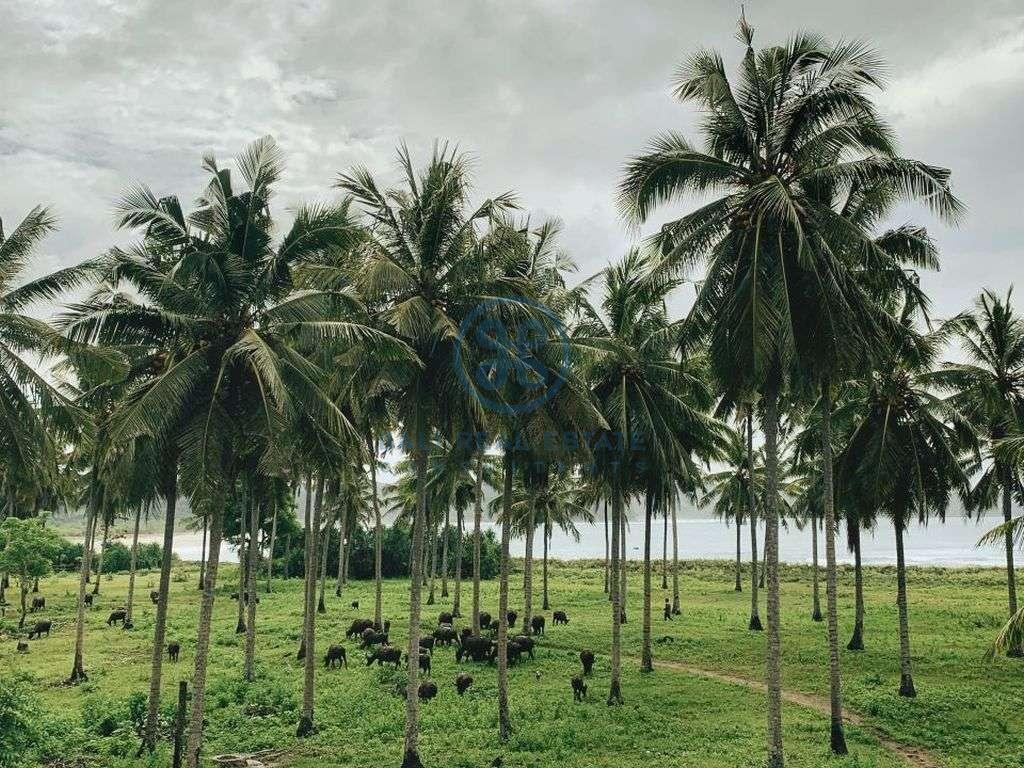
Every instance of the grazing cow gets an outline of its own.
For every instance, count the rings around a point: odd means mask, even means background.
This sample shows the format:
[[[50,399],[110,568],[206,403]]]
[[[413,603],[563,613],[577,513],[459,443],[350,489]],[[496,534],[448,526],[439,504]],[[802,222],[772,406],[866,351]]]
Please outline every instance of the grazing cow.
[[[37,621],[28,635],[28,640],[36,639],[40,639],[44,633],[48,637],[49,637],[52,624],[51,620]]]
[[[479,617],[479,626],[482,628],[488,628],[491,623],[491,617],[490,613],[486,612],[480,612]]]
[[[444,624],[435,629],[432,635],[437,645],[450,646],[459,637],[453,627],[449,624]]]
[[[86,593],[84,596],[84,604],[92,608],[94,600],[94,595],[91,593]]]
[[[444,625],[442,624],[452,625],[454,622],[454,618],[452,612],[441,612],[438,618],[438,625]]]
[[[358,609],[359,607],[359,600],[355,600],[351,602],[350,606],[354,609]]]
[[[532,618],[531,625],[534,634],[538,634],[543,635],[545,632],[545,617],[541,615]]]
[[[535,641],[533,638],[523,635],[517,635],[511,639],[520,646],[523,652],[527,653],[531,660],[535,658],[534,653]]]
[[[465,657],[475,662],[481,662],[489,660],[492,658],[495,645],[491,639],[483,637],[470,637],[462,641],[456,650],[456,661],[461,662]]]
[[[466,639],[473,636],[473,631],[471,627],[464,627],[460,632],[456,642],[460,643]]]
[[[45,609],[45,597],[34,597],[32,601],[31,608],[31,612],[35,612],[40,609]]]
[[[579,655],[583,670],[584,675],[589,676],[591,675],[595,659],[594,653],[590,650],[582,650]]]
[[[388,645],[389,641],[388,634],[383,632],[378,632],[371,628],[366,628],[361,635],[361,647],[365,649],[375,645]]]
[[[127,613],[125,609],[118,609],[111,612],[106,623],[108,627],[119,622],[123,625],[125,621]]]
[[[514,640],[508,641],[506,646],[507,650],[506,652],[507,662],[509,666],[515,665],[520,661],[523,650],[522,646]],[[497,645],[495,648],[495,659],[497,654]]]
[[[462,696],[465,692],[473,683],[473,677],[465,673],[460,673],[455,680],[455,686],[459,695]]]
[[[499,629],[499,623],[498,619],[493,619],[490,623],[486,628],[493,633],[497,633]]]
[[[28,653],[29,649],[29,644],[24,641],[18,641],[17,646],[17,653]]]
[[[431,672],[431,658],[430,654],[420,653],[418,655],[418,664],[420,671],[424,673],[425,676],[429,676]]]
[[[152,604],[157,605],[159,602],[160,596],[160,592],[157,590],[153,590],[150,592],[150,596]]]
[[[353,639],[360,637],[365,630],[374,628],[374,621],[371,619],[355,619],[346,632],[346,638]]]
[[[508,627],[515,627],[518,615],[517,611],[508,611],[506,616]]]
[[[663,615],[663,620],[668,621],[672,620],[672,613],[670,600],[667,597],[664,602]]]
[[[391,624],[391,620],[384,620],[381,630],[386,634],[390,633]],[[376,625],[375,626],[376,629]]]
[[[180,644],[175,641],[167,643],[167,650],[169,661],[176,663],[178,662],[180,651]]]
[[[432,636],[428,636],[419,638],[419,647],[424,650],[431,652],[434,648],[435,642],[435,638]]]
[[[581,676],[578,675],[571,678],[571,685],[573,693],[574,701],[583,701],[587,693],[587,684]]]
[[[567,625],[569,622],[567,615],[564,611],[559,610],[553,612],[553,625]]]
[[[436,683],[432,681],[420,683],[418,690],[418,696],[421,701],[428,701],[435,697],[438,691]]]
[[[382,666],[386,663],[394,664],[396,669],[400,667],[401,663],[401,653],[399,649],[388,646],[381,646],[366,656],[366,665],[371,666],[373,662],[377,662],[378,666]]]
[[[347,668],[347,664],[346,649],[340,645],[331,645],[328,649],[324,657],[324,666],[332,668],[343,665]]]

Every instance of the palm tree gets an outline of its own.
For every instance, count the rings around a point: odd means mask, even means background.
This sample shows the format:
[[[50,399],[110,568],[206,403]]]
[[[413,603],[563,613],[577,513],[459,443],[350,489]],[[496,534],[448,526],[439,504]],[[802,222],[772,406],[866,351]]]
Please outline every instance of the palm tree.
[[[689,317],[708,340],[712,368],[719,381],[739,382],[738,390],[759,393],[766,468],[768,766],[783,766],[781,715],[781,659],[778,575],[778,408],[793,361],[844,360],[849,338],[867,338],[872,344],[849,344],[855,354],[875,343],[880,319],[854,278],[844,254],[857,253],[868,264],[881,258],[868,235],[844,221],[820,188],[847,189],[854,184],[883,181],[906,196],[924,200],[935,212],[953,219],[962,209],[948,189],[948,171],[897,156],[889,129],[877,116],[867,90],[879,82],[879,61],[870,49],[859,43],[830,44],[815,35],[797,34],[785,45],[753,50],[754,29],[741,18],[739,35],[746,47],[738,87],[731,84],[719,54],[705,50],[694,55],[679,72],[674,89],[678,99],[697,102],[702,109],[705,150],[697,149],[676,132],[664,135],[628,164],[621,188],[621,208],[634,221],[645,221],[657,204],[691,193],[722,193],[693,212],[662,227],[655,239],[667,269],[686,271],[706,262],[706,276]]]

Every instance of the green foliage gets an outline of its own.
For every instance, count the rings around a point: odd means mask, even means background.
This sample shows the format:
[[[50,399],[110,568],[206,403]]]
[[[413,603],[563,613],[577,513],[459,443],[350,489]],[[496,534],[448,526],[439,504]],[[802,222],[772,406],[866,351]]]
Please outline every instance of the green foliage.
[[[15,768],[19,766],[32,764],[35,752],[46,738],[46,710],[33,690],[28,678],[18,674],[10,674],[6,672],[0,676],[0,768]]]
[[[126,572],[130,570],[131,558],[131,547],[121,542],[112,542],[107,545],[104,555],[103,566],[104,573]],[[137,570],[143,570],[157,569],[161,566],[162,558],[162,548],[160,544],[154,542],[150,543],[139,544],[137,555]]]

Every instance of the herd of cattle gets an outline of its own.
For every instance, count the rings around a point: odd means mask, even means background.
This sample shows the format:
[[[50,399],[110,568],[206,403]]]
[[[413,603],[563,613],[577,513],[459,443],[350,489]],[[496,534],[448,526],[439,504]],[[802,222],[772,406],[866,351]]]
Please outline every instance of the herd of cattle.
[[[454,626],[455,616],[452,612],[442,612],[433,631],[422,636],[419,641],[418,666],[426,678],[431,676],[433,652],[438,647],[453,647],[456,662],[494,663],[498,655],[497,635],[499,622],[486,612],[479,613],[481,634],[475,634],[470,626],[457,631]],[[365,651],[366,666],[390,664],[397,669],[402,666],[402,651],[389,643],[390,620],[378,625],[371,619],[355,619],[346,632],[346,639],[359,641],[359,648]],[[536,639],[531,635],[517,634],[507,639],[506,647],[508,664],[513,665],[535,657]],[[586,697],[587,687],[584,677],[590,675],[595,661],[594,652],[584,649],[579,655],[583,673],[574,675],[570,681],[574,700],[579,701]],[[326,668],[348,667],[346,651],[343,645],[330,645],[322,659]],[[28,640],[49,637],[52,626],[50,619],[35,622],[28,634]],[[108,627],[120,623],[124,628],[132,628],[126,609],[118,608],[111,612],[106,623]],[[419,685],[418,693],[421,700],[430,700],[438,694],[437,683],[428,679]],[[460,672],[453,683],[460,697],[473,685],[473,676]],[[545,635],[546,619],[542,614],[531,618],[530,625],[533,635]],[[172,641],[166,645],[169,661],[178,662],[181,644]],[[553,611],[552,625],[566,625],[570,621],[564,611]],[[45,597],[33,597],[31,612],[45,609]],[[509,611],[506,617],[509,628],[515,626],[518,616],[517,611]],[[17,652],[26,653],[30,650],[27,642],[18,640]],[[159,592],[154,590],[149,594],[153,603],[159,603]],[[86,593],[85,604],[92,608],[94,595]],[[304,648],[299,648],[298,659],[304,658]],[[358,601],[351,604],[358,609]]]

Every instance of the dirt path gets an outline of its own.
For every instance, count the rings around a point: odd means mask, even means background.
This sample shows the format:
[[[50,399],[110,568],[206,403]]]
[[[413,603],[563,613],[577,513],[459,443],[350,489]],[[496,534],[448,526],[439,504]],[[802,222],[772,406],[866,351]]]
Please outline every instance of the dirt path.
[[[921,748],[899,742],[874,725],[866,721],[858,714],[844,708],[843,714],[844,722],[872,734],[886,749],[900,757],[906,764],[915,768],[941,768],[941,764],[932,754]],[[719,672],[680,662],[667,660],[655,660],[655,666],[671,669],[693,676],[748,688],[762,692],[766,692],[766,684],[761,681],[733,674]],[[826,717],[830,717],[830,702],[826,696],[790,690],[782,690],[782,697],[784,701],[818,712]],[[567,646],[544,644],[549,648],[572,651],[577,650]],[[623,655],[621,660],[639,663],[640,658]]]

